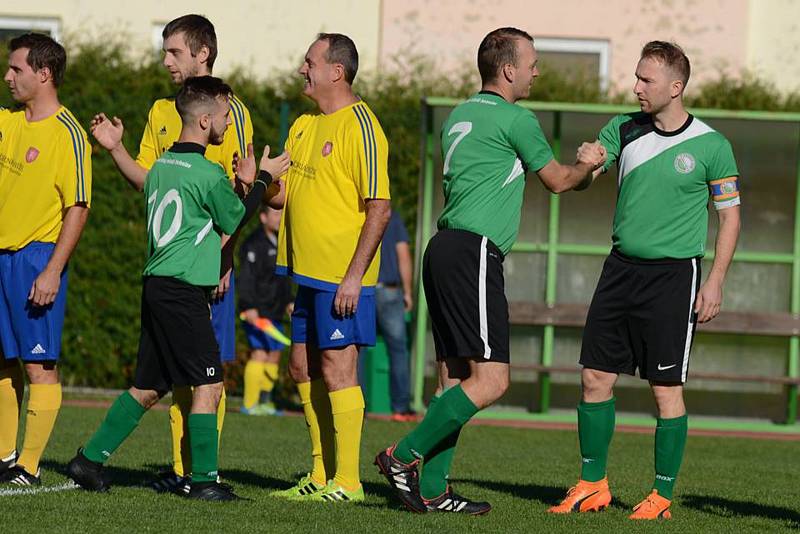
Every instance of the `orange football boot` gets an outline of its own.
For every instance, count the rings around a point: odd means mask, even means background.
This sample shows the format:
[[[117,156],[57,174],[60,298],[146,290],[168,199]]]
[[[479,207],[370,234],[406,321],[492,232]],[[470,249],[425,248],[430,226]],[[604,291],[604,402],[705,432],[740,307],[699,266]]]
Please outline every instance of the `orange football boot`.
[[[640,520],[639,519],[647,520],[662,519],[671,519],[671,514],[669,510],[671,501],[659,495],[657,490],[654,489],[641,503],[634,507],[633,512],[628,519]]]
[[[608,506],[612,498],[606,477],[599,481],[591,482],[580,480],[576,485],[569,489],[567,494],[561,503],[548,509],[549,513],[563,514],[577,512],[602,511]]]

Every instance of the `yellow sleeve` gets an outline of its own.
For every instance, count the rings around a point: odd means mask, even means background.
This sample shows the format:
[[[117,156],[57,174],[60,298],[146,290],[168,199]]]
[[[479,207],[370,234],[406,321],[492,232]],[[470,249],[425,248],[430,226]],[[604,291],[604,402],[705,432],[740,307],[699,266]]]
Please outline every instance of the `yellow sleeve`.
[[[64,123],[67,127],[66,132],[61,141],[63,148],[58,170],[56,183],[61,195],[65,209],[78,203],[83,203],[90,207],[91,201],[91,185],[92,179],[91,146],[87,135],[71,114],[64,114]]]
[[[141,139],[138,155],[135,162],[148,171],[159,157],[157,145],[156,135],[154,129],[154,118],[155,102],[148,114],[148,120]]]
[[[221,154],[222,161],[219,162],[223,167],[230,180],[235,178],[232,163],[234,154],[238,154],[241,157],[245,157],[247,153],[247,145],[252,143],[253,137],[253,127],[249,111],[239,98],[235,97],[230,99],[231,111],[231,124],[228,128],[232,130],[233,135],[226,135],[223,144]]]
[[[384,133],[377,119],[369,112],[365,106],[356,105],[354,109],[357,119],[357,126],[353,129],[350,140],[354,157],[352,163],[352,176],[360,195],[364,199],[390,199],[388,169],[388,143]]]

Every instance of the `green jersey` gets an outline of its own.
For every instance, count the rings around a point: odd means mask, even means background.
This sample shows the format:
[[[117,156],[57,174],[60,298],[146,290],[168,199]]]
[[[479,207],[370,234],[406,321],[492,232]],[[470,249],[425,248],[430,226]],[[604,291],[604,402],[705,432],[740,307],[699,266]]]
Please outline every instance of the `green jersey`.
[[[535,116],[532,112],[507,101],[495,93],[480,92],[456,107],[445,122],[441,134],[441,142],[444,164],[443,168],[444,210],[438,221],[438,228],[466,230],[487,237],[505,254],[509,252],[518,234],[525,181],[525,173],[529,170],[538,171],[553,159],[553,153]]]
[[[723,136],[701,121],[690,115],[682,127],[672,133],[658,130],[649,114],[638,112],[614,117],[600,132],[599,138],[608,153],[605,169],[618,162],[618,192],[612,237],[613,245],[626,255],[644,259],[676,258],[683,259],[704,256],[708,225],[708,201],[712,195],[716,210],[739,205],[738,171],[730,144]]]
[[[204,158],[204,146],[192,143],[176,143],[156,161],[147,175],[144,190],[147,201],[146,211],[149,255],[142,275],[172,277],[197,286],[213,287],[219,283],[221,238],[219,231],[230,235],[234,233],[245,212],[244,206],[234,192],[223,167]]]

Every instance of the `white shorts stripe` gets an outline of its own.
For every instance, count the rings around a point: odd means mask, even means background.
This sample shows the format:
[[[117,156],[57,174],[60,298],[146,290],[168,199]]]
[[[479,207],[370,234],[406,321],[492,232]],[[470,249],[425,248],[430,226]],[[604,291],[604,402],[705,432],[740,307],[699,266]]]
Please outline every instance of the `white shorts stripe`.
[[[484,345],[484,352],[483,356],[486,360],[491,358],[491,349],[488,342],[488,329],[487,310],[486,287],[487,263],[487,243],[488,239],[484,236],[482,239],[480,248],[479,277],[479,321],[480,337]]]
[[[683,359],[682,368],[681,381],[686,383],[690,350],[692,341],[694,321],[693,320],[694,312],[693,308],[695,303],[697,282],[697,259],[693,257],[691,261],[692,267],[691,289],[689,303],[689,315]]]

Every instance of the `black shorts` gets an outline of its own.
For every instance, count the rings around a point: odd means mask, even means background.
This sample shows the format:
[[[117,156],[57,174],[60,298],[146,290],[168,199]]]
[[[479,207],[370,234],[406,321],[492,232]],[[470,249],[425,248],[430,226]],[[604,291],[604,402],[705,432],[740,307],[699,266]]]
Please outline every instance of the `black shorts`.
[[[437,360],[449,358],[466,358],[484,361],[509,362],[509,330],[508,305],[504,292],[503,255],[494,243],[487,238],[471,232],[459,230],[441,230],[429,242],[423,258],[423,284],[432,324]]]
[[[641,378],[656,382],[680,384],[686,382],[690,352],[696,325],[696,315],[693,308],[700,281],[700,259],[684,259],[644,260],[629,258],[614,249],[605,262],[589,311],[583,335],[580,364],[587,368],[616,373],[635,374],[637,367]]]
[[[211,323],[208,293],[206,289],[169,277],[144,277],[141,304],[141,334],[134,383],[135,388],[163,392],[169,391],[174,386],[196,386],[221,382],[223,375],[219,349]]]

